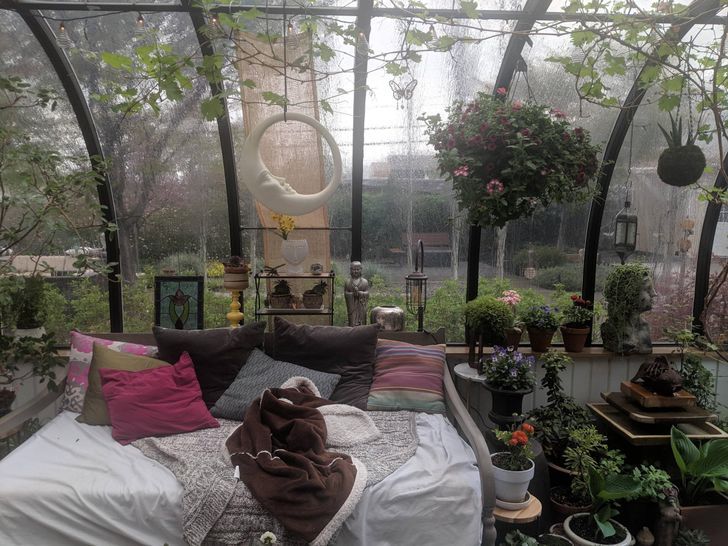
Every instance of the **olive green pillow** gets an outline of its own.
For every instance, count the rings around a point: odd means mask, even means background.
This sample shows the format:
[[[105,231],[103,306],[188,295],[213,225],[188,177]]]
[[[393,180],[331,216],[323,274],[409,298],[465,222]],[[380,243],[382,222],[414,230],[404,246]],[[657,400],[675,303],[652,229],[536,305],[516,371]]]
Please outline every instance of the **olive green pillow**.
[[[93,354],[88,376],[88,384],[82,412],[76,419],[79,422],[91,425],[111,425],[107,404],[102,391],[102,386],[99,372],[99,368],[107,368],[125,371],[138,371],[171,365],[166,362],[148,357],[118,352],[99,344],[94,343]]]

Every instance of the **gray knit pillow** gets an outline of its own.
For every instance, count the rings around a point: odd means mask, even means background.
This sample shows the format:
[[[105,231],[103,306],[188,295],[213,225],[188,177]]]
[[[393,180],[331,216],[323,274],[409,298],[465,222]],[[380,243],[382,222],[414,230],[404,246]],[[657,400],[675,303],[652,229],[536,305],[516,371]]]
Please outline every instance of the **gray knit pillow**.
[[[230,386],[217,401],[211,411],[215,417],[242,421],[247,407],[268,388],[278,388],[289,378],[297,376],[305,377],[313,381],[320,392],[322,398],[330,397],[340,379],[340,375],[316,371],[294,364],[275,360],[258,349],[254,349]]]

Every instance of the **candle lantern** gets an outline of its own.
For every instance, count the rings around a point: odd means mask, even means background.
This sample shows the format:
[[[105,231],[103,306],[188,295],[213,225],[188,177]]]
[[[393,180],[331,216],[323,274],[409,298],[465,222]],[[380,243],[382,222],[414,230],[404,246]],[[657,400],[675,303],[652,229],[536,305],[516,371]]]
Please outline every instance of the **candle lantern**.
[[[620,258],[622,264],[624,264],[626,258],[634,252],[636,244],[638,220],[637,215],[630,209],[631,203],[626,199],[624,207],[615,217],[614,244],[614,250]]]
[[[417,250],[415,262],[415,271],[406,276],[406,304],[408,312],[417,316],[418,322],[418,332],[422,332],[424,329],[423,323],[427,297],[427,281],[428,277],[424,273],[424,246],[422,240],[419,240]]]

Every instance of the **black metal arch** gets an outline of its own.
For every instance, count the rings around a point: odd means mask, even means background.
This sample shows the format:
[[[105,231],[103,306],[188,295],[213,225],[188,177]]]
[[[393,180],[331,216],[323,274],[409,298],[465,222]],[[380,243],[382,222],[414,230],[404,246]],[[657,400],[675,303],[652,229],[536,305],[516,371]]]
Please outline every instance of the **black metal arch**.
[[[597,183],[599,194],[591,202],[585,245],[582,290],[582,294],[585,299],[593,301],[596,287],[596,275],[599,240],[604,211],[609,188],[617,160],[629,128],[634,116],[646,93],[647,89],[640,85],[640,78],[646,69],[653,64],[648,62],[641,70],[627,96],[623,104],[611,133],[603,156],[600,174]],[[703,22],[716,14],[720,7],[720,2],[716,0],[693,0],[688,9],[690,22],[677,25],[671,37],[676,40],[681,40],[694,25]],[[588,343],[591,343],[591,332]]]
[[[19,13],[42,47],[63,86],[77,119],[90,159],[93,170],[97,173],[101,181],[97,188],[103,216],[106,221],[113,223],[117,220],[110,180],[108,174],[103,167],[104,157],[94,120],[76,74],[68,58],[58,45],[54,33],[42,14],[36,11],[19,10]],[[110,320],[110,328],[112,332],[123,332],[123,311],[122,284],[120,278],[120,248],[117,234],[106,230],[105,234],[107,261],[112,269],[109,275],[108,291]]]
[[[704,310],[705,300],[708,292],[710,279],[710,270],[712,258],[712,251],[722,204],[711,201],[707,206],[702,228],[698,252],[698,257],[696,267],[695,292],[693,308],[694,322],[701,330],[704,326],[701,319]],[[723,169],[718,172],[714,187],[718,189],[724,189],[728,187],[728,181],[723,173],[728,169],[728,153],[723,160]]]
[[[243,256],[239,200],[237,172],[234,145],[227,101],[224,95],[224,84],[220,81],[209,80],[211,94],[219,97],[223,112],[217,119],[218,130],[220,141],[225,181],[229,228],[231,256]],[[203,13],[198,10],[190,10],[189,14],[199,43],[201,51],[204,56],[211,56],[215,54],[214,46],[206,36],[202,30],[206,23]],[[183,0],[182,5],[188,8],[192,0]]]
[[[493,90],[493,94],[500,87],[510,87],[518,62],[521,58],[523,48],[527,41],[528,33],[539,18],[545,14],[552,0],[528,0],[523,8],[523,17],[519,19],[511,36],[505,51]],[[475,225],[471,225],[469,230],[468,251],[468,259],[466,279],[466,302],[476,298],[478,293],[479,263],[482,227]]]

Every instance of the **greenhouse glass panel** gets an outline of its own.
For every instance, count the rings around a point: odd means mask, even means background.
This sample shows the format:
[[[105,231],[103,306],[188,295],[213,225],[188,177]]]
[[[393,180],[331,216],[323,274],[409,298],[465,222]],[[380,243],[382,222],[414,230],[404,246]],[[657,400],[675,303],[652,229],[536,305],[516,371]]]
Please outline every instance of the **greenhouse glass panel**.
[[[80,267],[76,262],[80,254],[88,254],[97,269],[105,265],[104,237],[100,227],[100,212],[94,175],[90,169],[89,157],[73,111],[53,68],[41,47],[19,15],[3,9],[0,13],[0,24],[4,30],[0,35],[0,76],[19,88],[15,92],[5,86],[0,101],[0,133],[3,143],[0,149],[0,162],[3,166],[0,202],[7,193],[9,206],[3,205],[0,223],[0,278],[3,294],[16,294],[11,288],[23,287],[23,281],[13,281],[12,274],[41,276],[45,280],[40,320],[62,345],[67,342],[70,328],[109,330],[108,301],[104,276],[96,271]],[[16,316],[12,309],[21,305],[13,295],[11,307],[0,310],[4,328],[25,327],[22,323],[34,322],[33,317]],[[27,182],[23,174],[32,164],[35,184]],[[66,197],[53,191],[57,181],[69,192]],[[86,312],[92,305],[98,312],[92,319]],[[30,220],[40,214],[42,222]]]
[[[170,100],[171,90],[158,104],[158,113],[146,105],[126,114],[119,103],[119,89],[139,87],[153,94],[159,90],[141,75],[145,55],[168,52],[193,56],[199,55],[199,45],[188,15],[183,13],[146,14],[141,29],[135,12],[70,21],[74,14],[55,13],[55,18],[66,18],[65,28],[71,42],[68,52],[91,106],[105,154],[111,159],[109,171],[116,209],[124,286],[124,322],[126,331],[147,331],[154,322],[153,277],[157,275],[195,275],[205,277],[205,326],[223,326],[230,297],[222,290],[220,261],[230,253],[226,198],[219,139],[216,124],[202,119],[201,103],[209,94],[209,85],[205,78],[189,71],[189,86],[177,100]]]
[[[720,212],[712,250],[712,256],[710,272],[710,288],[705,310],[704,324],[706,335],[724,351],[728,349],[728,282],[726,282],[726,268],[728,268],[728,208],[724,204]]]

